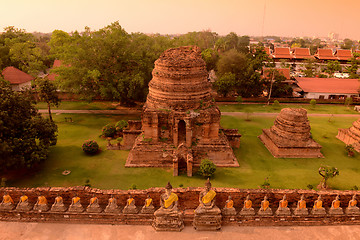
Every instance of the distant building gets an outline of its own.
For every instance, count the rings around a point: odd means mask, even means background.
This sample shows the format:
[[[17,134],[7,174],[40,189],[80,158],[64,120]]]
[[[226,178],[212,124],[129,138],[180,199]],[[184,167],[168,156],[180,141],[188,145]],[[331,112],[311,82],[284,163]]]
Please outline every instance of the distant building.
[[[334,56],[337,58],[338,58],[339,61],[347,63],[345,62],[349,61],[352,57],[352,53],[351,50],[345,49],[337,49],[335,52]]]
[[[13,91],[20,91],[25,88],[30,87],[31,87],[31,81],[35,79],[35,78],[28,74],[14,67],[6,67],[2,72],[3,77],[5,80],[10,82],[11,87]]]
[[[303,98],[314,99],[343,99],[347,97],[359,97],[359,90],[360,84],[358,79],[349,79],[327,78],[308,78],[302,77],[304,78],[296,78],[297,84],[302,91]]]
[[[62,61],[60,60],[55,60],[53,65],[51,69],[50,70],[54,69],[61,66],[62,65]],[[58,75],[54,73],[51,73],[47,75],[47,78],[51,81],[55,81],[55,79]]]
[[[324,49],[318,48],[318,49],[314,56],[315,58],[321,61],[322,59],[322,61],[333,60],[338,60],[338,58],[334,56],[332,49]]]
[[[308,48],[294,48],[292,51],[292,56],[294,60],[298,60],[302,61],[308,59],[314,59],[314,55],[313,57],[310,53],[310,49]]]
[[[275,46],[274,51],[272,55],[272,57],[275,61],[277,60],[284,59],[288,60],[292,60],[292,58],[293,58],[289,47],[276,47]]]

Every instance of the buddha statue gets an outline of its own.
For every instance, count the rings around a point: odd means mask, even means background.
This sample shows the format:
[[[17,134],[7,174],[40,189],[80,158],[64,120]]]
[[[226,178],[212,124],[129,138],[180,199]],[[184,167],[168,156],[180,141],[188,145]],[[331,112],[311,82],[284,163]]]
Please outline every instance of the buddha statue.
[[[86,212],[93,213],[100,213],[102,210],[100,206],[99,207],[98,199],[94,194],[90,200],[89,204],[86,209]]]
[[[321,196],[322,195],[319,195],[317,200],[314,203],[313,209],[312,210],[312,214],[315,215],[325,215],[326,213],[325,208],[322,206],[323,202]]]
[[[6,211],[13,210],[15,206],[14,203],[14,202],[10,195],[9,195],[6,191],[3,196],[2,202],[0,204],[0,211]]]
[[[258,215],[271,215],[273,214],[271,208],[270,209],[269,204],[268,197],[266,196],[264,196],[264,200],[261,202],[261,206],[258,212]]]
[[[345,211],[346,214],[351,215],[359,215],[360,213],[359,207],[357,207],[357,203],[356,196],[355,194],[351,197],[353,198],[349,201],[348,206]]]
[[[344,214],[343,210],[340,206],[341,201],[340,203],[339,195],[337,195],[335,199],[332,202],[331,206],[329,210],[329,214],[334,215],[340,215]]]
[[[126,206],[124,207],[123,212],[125,214],[134,214],[138,213],[138,211],[135,204],[135,200],[130,194],[126,202]]]
[[[108,205],[106,207],[104,211],[106,213],[112,213],[116,214],[121,212],[120,211],[118,204],[117,206],[117,201],[115,197],[112,195],[109,199],[108,201]]]
[[[239,214],[242,215],[248,215],[252,216],[256,214],[255,213],[253,206],[252,208],[252,200],[251,202],[250,197],[251,196],[247,195],[245,201],[244,200],[244,205]]]
[[[228,199],[225,203],[225,205],[223,209],[222,210],[222,214],[226,216],[232,216],[236,215],[236,211],[234,207],[234,203],[231,196],[229,194]]]
[[[49,207],[48,206],[46,197],[42,195],[39,195],[36,203],[35,204],[33,209],[34,211],[45,212],[49,210]]]
[[[31,210],[32,207],[31,206],[29,203],[29,200],[27,196],[26,195],[22,195],[19,200],[18,205],[17,203],[16,210],[19,211],[27,211]]]
[[[204,190],[200,192],[199,197],[199,204],[195,211],[195,215],[193,225],[196,230],[219,230],[221,227],[221,212],[219,208],[215,204],[216,196],[216,192],[211,189],[211,183],[209,179],[207,179]]]
[[[154,220],[153,227],[158,231],[180,231],[184,228],[184,224],[182,218],[182,213],[178,209],[178,196],[172,192],[172,187],[169,181],[165,188],[165,193],[161,195],[160,200],[160,208],[154,212],[155,219]]]
[[[58,193],[52,206],[50,211],[55,212],[65,212],[67,208],[65,206],[63,202],[63,199]]]
[[[276,211],[276,215],[282,215],[284,216],[291,215],[291,214],[290,210],[288,206],[288,202],[286,198],[286,195],[284,195],[282,199],[282,200],[279,201],[279,206],[277,210]]]
[[[76,194],[72,199],[71,205],[69,207],[68,211],[71,212],[83,212],[84,210],[83,205],[82,207],[80,200],[80,196],[79,198]]]
[[[141,213],[144,214],[153,214],[155,210],[154,206],[153,205],[153,201],[149,194],[147,194],[147,198],[145,200],[144,205],[141,210]]]
[[[297,206],[295,210],[294,209],[294,214],[297,215],[307,215],[309,214],[308,210],[306,206],[306,201],[304,199],[304,195],[301,195],[301,197],[299,201],[297,202]]]

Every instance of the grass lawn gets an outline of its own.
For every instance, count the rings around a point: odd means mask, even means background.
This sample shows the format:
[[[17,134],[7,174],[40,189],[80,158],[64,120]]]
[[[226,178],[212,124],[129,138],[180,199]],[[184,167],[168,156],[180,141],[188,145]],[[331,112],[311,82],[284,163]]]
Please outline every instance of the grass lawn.
[[[51,109],[73,110],[115,110],[118,104],[119,103],[113,102],[102,101],[96,102],[76,101],[62,101],[59,106],[58,108],[52,107]],[[40,109],[47,109],[47,104],[44,102],[40,102],[36,104],[36,107]]]
[[[205,180],[197,175],[191,178],[185,176],[173,177],[171,169],[148,168],[125,168],[124,165],[129,151],[106,151],[106,140],[99,138],[103,126],[108,123],[124,119],[124,116],[117,116],[78,114],[62,114],[53,116],[59,127],[58,144],[50,149],[50,155],[48,160],[42,164],[40,171],[28,176],[24,176],[16,181],[9,181],[9,186],[26,187],[51,186],[69,186],[84,185],[88,178],[92,187],[107,189],[115,188],[127,189],[133,184],[142,189],[153,187],[165,186],[168,180],[177,188],[181,183],[184,187],[193,186],[203,186]],[[242,135],[240,148],[234,151],[240,164],[240,168],[218,168],[213,181],[213,186],[218,187],[256,188],[264,182],[264,178],[268,176],[272,188],[307,188],[308,183],[316,187],[320,180],[317,169],[323,164],[337,167],[340,171],[340,175],[328,182],[334,189],[350,189],[355,185],[360,186],[360,154],[356,154],[353,158],[347,157],[343,143],[335,138],[338,128],[348,128],[356,118],[350,117],[334,117],[330,119],[325,117],[311,117],[312,134],[314,139],[323,146],[322,153],[326,155],[324,159],[274,159],[257,137],[261,132],[261,128],[268,128],[273,124],[274,118],[270,117],[250,117],[250,121],[246,121],[244,117],[222,116],[221,123],[224,128],[238,128]],[[82,152],[81,145],[87,139],[96,139],[103,150],[100,154],[93,156],[87,156]],[[64,170],[70,170],[72,174],[65,176],[61,175]],[[72,117],[73,123],[65,122],[64,117]],[[136,116],[128,116],[127,119],[136,119]]]
[[[271,105],[261,104],[220,104],[219,107],[222,112],[280,112],[281,108],[287,108],[285,107],[296,108],[303,108],[307,109],[308,113],[329,114],[356,114],[359,113],[353,110],[353,106],[347,107],[343,105],[327,104],[328,105],[323,104],[319,104],[312,108],[310,104],[280,104],[280,107],[275,107]]]

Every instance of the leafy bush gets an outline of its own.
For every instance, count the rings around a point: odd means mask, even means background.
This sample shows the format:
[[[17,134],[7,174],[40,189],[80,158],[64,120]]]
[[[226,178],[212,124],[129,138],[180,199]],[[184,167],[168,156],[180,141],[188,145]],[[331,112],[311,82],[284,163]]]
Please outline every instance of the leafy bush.
[[[311,108],[315,108],[316,106],[316,101],[317,100],[314,99],[310,100],[310,102]]]
[[[129,189],[132,190],[136,190],[137,188],[138,187],[134,184],[133,183]]]
[[[208,159],[203,159],[201,162],[199,172],[202,176],[207,177],[212,177],[215,173],[216,169],[216,165],[211,161]]]
[[[87,154],[96,154],[99,150],[99,146],[97,142],[93,140],[88,140],[84,142],[82,146],[82,150]]]
[[[309,184],[307,186],[308,189],[312,190],[314,187],[313,185]]]
[[[344,106],[349,106],[353,104],[353,99],[351,97],[347,97],[345,100],[344,104],[346,105]]]
[[[278,100],[275,100],[272,105],[274,109],[278,109],[280,106],[280,104]]]
[[[270,188],[270,184],[269,179],[267,176],[264,180],[263,185],[262,183],[260,187],[263,189],[269,189]]]
[[[108,124],[104,126],[102,130],[102,136],[107,137],[114,137],[115,133],[116,133],[116,129],[114,125],[112,124]]]
[[[118,121],[115,125],[116,131],[120,131],[127,127],[128,126],[128,122],[125,120],[122,120]]]
[[[243,102],[242,96],[237,96],[236,99],[236,101],[240,104],[244,103]]]

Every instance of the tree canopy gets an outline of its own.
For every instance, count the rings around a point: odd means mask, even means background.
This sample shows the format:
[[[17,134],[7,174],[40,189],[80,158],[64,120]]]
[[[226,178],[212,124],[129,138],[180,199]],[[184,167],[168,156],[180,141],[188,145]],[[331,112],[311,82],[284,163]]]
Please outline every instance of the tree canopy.
[[[55,145],[57,140],[57,126],[51,121],[42,117],[38,112],[29,94],[25,92],[16,92],[12,91],[10,85],[1,79],[0,84],[0,167],[0,171],[4,171],[19,168],[30,168],[34,166],[47,158],[48,154],[48,149],[51,145]]]

